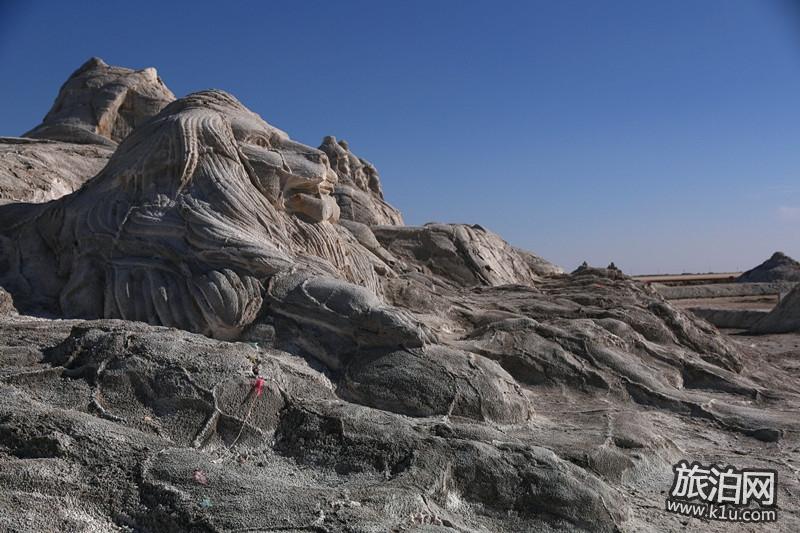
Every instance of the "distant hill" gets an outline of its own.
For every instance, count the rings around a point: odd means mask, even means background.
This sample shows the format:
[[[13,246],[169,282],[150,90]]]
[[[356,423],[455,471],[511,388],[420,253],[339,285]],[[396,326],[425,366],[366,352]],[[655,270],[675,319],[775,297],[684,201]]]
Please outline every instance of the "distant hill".
[[[754,268],[742,274],[737,280],[739,282],[764,282],[785,281],[800,282],[800,263],[792,258],[781,252],[775,252],[768,260]]]

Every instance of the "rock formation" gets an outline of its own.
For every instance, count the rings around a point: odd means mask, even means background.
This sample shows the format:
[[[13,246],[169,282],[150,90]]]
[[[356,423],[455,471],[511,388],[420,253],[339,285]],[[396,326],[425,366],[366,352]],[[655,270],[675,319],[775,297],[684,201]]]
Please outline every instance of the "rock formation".
[[[108,145],[113,146],[122,140],[136,127],[144,123],[175,98],[158,76],[154,67],[136,71],[125,68],[109,66],[99,58],[91,58],[72,74],[61,88],[53,106],[41,124],[26,133],[26,137],[76,143]]]
[[[476,285],[532,284],[541,276],[562,273],[561,269],[534,255],[511,246],[498,236],[478,225],[448,224],[428,224],[421,227],[397,226],[375,226],[371,230],[379,242],[393,257],[403,261],[406,267],[410,266],[428,276],[435,276],[462,287],[468,287]]]
[[[0,317],[4,317],[16,313],[12,296],[0,286]]]
[[[781,252],[775,252],[770,258],[761,264],[739,276],[736,281],[750,283],[757,282],[761,283],[768,282],[800,282],[800,262],[795,260]]]
[[[112,148],[101,145],[90,145],[34,139],[7,137],[0,137],[0,204],[12,202],[28,202],[39,203],[55,199],[75,191],[90,177],[98,173],[105,165],[113,152]]]
[[[681,517],[661,512],[675,462],[684,458],[723,463],[745,456],[747,468],[778,468],[783,490],[797,494],[800,484],[787,465],[798,460],[798,400],[790,369],[723,336],[707,323],[675,309],[657,293],[613,268],[582,267],[570,274],[477,225],[442,224],[408,227],[384,199],[376,170],[330,136],[318,150],[295,142],[223,91],[201,91],[173,101],[143,123],[119,110],[101,122],[79,121],[88,139],[108,133],[107,143],[119,142],[105,167],[78,190],[46,204],[12,203],[0,207],[0,283],[14,299],[0,326],[0,528],[77,531],[648,531],[681,529]],[[776,530],[800,529],[800,508],[787,496]],[[71,88],[64,102],[86,102],[93,97]],[[155,109],[138,103],[119,105],[126,110]]]
[[[749,328],[751,333],[761,334],[768,333],[777,333],[800,332],[800,286],[796,286],[793,290],[783,297],[779,303],[768,313]]]
[[[92,58],[74,72],[62,87],[53,106],[41,124],[25,134],[24,138],[0,137],[0,204],[11,202],[43,202],[55,199],[78,189],[86,180],[95,175],[106,165],[116,145],[129,134],[132,129],[148,120],[175,98],[160,79],[153,67],[137,71],[130,69],[110,66],[98,58]]]
[[[335,137],[327,136],[319,148],[327,155],[331,166],[338,176],[338,182],[333,193],[341,209],[342,218],[369,225],[387,224],[392,225],[403,225],[403,220],[399,211],[384,201],[382,188],[378,173],[375,167],[367,161],[354,155],[350,150],[346,141],[342,140],[337,141]]]

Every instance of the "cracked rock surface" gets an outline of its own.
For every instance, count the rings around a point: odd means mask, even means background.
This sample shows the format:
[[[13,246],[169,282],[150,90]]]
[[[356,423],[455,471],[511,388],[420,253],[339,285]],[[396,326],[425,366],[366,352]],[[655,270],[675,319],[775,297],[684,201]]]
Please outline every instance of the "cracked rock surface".
[[[386,532],[683,531],[687,519],[663,510],[675,463],[684,460],[778,470],[778,531],[800,531],[799,347],[793,336],[727,336],[615,269],[582,268],[570,274],[478,225],[453,224],[403,225],[399,212],[386,203],[375,168],[331,136],[317,149],[298,143],[222,91],[203,91],[154,107],[136,104],[126,110],[155,110],[151,117],[111,128],[109,163],[81,180],[84,186],[49,203],[7,203],[0,211],[0,531],[228,532],[251,531]],[[71,89],[67,102],[93,101],[93,96]],[[701,522],[703,531],[730,531],[723,522]],[[86,135],[59,129],[70,143],[84,142]]]

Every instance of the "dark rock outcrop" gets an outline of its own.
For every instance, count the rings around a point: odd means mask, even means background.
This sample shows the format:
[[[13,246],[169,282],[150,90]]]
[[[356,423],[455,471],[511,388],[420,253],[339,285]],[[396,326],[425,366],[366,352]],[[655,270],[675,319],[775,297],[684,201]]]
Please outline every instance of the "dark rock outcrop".
[[[745,282],[750,283],[757,282],[761,283],[768,282],[800,282],[800,262],[795,260],[781,252],[775,252],[768,260],[754,268],[744,273],[737,278],[737,282]]]

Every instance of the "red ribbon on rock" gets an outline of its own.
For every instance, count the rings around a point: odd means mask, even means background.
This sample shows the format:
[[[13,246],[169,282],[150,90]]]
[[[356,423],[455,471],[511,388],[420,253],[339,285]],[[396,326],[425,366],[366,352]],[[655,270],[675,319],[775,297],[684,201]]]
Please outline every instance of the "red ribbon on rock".
[[[255,380],[253,384],[253,390],[254,390],[256,394],[256,398],[260,397],[262,395],[265,384],[265,380],[264,378],[259,376]]]

